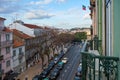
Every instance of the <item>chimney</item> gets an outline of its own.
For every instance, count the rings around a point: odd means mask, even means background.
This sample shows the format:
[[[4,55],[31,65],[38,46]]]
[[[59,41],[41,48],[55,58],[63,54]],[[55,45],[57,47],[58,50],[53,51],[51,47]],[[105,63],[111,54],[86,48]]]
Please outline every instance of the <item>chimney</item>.
[[[4,20],[7,20],[4,18],[0,17],[0,30],[3,30],[5,26],[4,25]]]

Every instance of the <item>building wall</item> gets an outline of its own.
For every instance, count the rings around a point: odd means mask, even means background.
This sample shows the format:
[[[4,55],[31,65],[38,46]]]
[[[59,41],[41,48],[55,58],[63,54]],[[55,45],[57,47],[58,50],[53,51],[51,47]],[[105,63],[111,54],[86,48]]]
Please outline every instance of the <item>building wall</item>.
[[[113,1],[112,3],[113,0],[106,0],[106,55],[109,56],[113,56],[113,34],[112,36],[113,30],[113,26],[112,21],[113,23],[112,14],[112,10],[113,12],[112,8],[113,6],[112,5]]]
[[[106,5],[105,4],[105,0],[102,0],[102,52],[104,56],[106,53],[106,22],[105,24],[106,20],[105,22],[106,18],[106,16],[105,12],[106,14],[105,9],[106,11],[105,7]]]
[[[34,37],[35,36],[34,33],[34,29],[29,29],[31,28],[26,27],[23,25],[19,23],[14,23],[8,26],[9,27],[13,29],[16,29],[21,31],[24,32],[24,33]]]
[[[119,32],[120,28],[119,25],[120,27],[120,19],[119,21],[120,17],[119,13],[120,15],[120,10],[119,6],[120,0],[106,0],[106,50],[107,54],[105,55],[109,56],[113,56],[118,57],[120,58],[120,52],[119,54],[120,50],[119,52],[120,46],[120,30]],[[119,74],[119,79],[117,80],[120,80],[120,62],[118,67],[119,67],[118,71],[119,69],[118,73],[119,71],[118,76]]]
[[[8,72],[11,68],[11,60],[12,46],[12,42],[10,46],[9,44],[8,46],[6,44],[3,46],[6,46],[1,48],[1,53],[4,57],[5,58],[1,61],[3,62],[0,62],[2,64],[2,68],[4,71],[4,73]],[[6,34],[11,34],[10,35],[10,41],[12,41],[12,33],[8,33],[4,34],[6,33],[2,34],[1,35],[1,40],[2,44],[3,42],[7,43],[6,38]],[[10,61],[10,66],[8,67],[7,68],[6,63],[9,59]],[[6,51],[6,47],[10,47],[8,48],[10,48],[10,52],[7,53]]]
[[[99,53],[102,53],[102,43],[101,45],[102,39],[102,34],[103,36],[102,29],[102,9],[103,3],[102,5],[102,0],[97,0],[97,17],[98,15],[97,20],[97,28],[98,26],[97,31],[98,40],[100,40],[99,43],[99,48],[98,46]]]
[[[112,10],[113,14],[113,56],[119,57],[120,60],[120,6],[119,8],[120,4],[120,0],[113,0],[113,12]],[[120,80],[120,62],[119,64],[119,70],[118,68],[119,72],[119,79],[117,80]]]
[[[14,55],[12,54],[12,56],[13,58],[12,58],[12,67],[15,72],[21,72],[20,69],[23,71],[25,70],[26,64],[25,64],[25,46],[20,46],[21,47],[13,48],[13,51],[15,50],[16,51],[16,55]],[[19,62],[19,53],[21,53],[19,52],[19,48],[22,48],[22,53],[23,53],[23,55],[21,59],[21,63]],[[14,53],[12,52],[12,53]]]

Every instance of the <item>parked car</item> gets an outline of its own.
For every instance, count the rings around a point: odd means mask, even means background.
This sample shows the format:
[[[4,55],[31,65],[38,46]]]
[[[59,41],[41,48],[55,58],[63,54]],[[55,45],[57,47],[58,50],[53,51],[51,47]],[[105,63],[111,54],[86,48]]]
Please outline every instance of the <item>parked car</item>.
[[[57,64],[57,68],[61,70],[63,67],[64,63],[61,61]]]
[[[56,79],[59,74],[59,69],[55,68],[51,73],[49,77],[50,79],[51,80],[56,80]]]
[[[49,80],[48,76],[47,78],[42,79],[44,80]]]
[[[43,79],[49,74],[50,70],[50,68],[47,68],[43,71],[42,72],[40,75],[42,78]]]
[[[67,63],[68,62],[68,58],[66,57],[65,56],[62,60],[63,63]]]
[[[59,58],[57,57],[55,57],[54,61],[55,65],[59,60]]]
[[[50,62],[48,65],[48,69],[51,70],[54,66],[55,65],[54,61]]]
[[[74,80],[80,80],[80,77],[76,76],[75,75]]]

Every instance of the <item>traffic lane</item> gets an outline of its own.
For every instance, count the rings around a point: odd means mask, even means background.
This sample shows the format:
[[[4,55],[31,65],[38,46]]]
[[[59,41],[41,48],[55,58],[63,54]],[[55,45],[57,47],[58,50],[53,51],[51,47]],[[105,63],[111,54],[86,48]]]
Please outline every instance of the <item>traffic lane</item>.
[[[68,64],[65,65],[64,69],[61,71],[61,75],[59,76],[58,80],[63,80],[63,79],[66,79],[69,75],[68,73],[71,73],[66,71],[70,71],[72,69],[74,64],[73,63],[75,63],[73,59],[76,59],[77,56],[75,57],[75,55],[77,55],[77,52],[79,54],[80,51],[79,51],[79,47],[78,46],[75,46],[75,49],[74,50],[72,50],[72,52],[69,52],[72,53],[71,57],[69,58],[70,60],[69,61]],[[69,70],[70,69],[70,70]],[[72,72],[71,72],[72,73]]]
[[[63,69],[62,70],[61,72],[60,70],[60,74],[58,78],[56,79],[60,80],[59,79],[63,80],[62,77],[64,77],[64,72],[65,74],[67,70],[66,69],[70,67],[71,63],[70,65],[71,61],[70,63],[71,59],[75,58],[74,57],[74,53],[73,55],[74,51],[76,51],[75,48],[76,50],[76,46],[72,46],[68,52],[66,53],[64,57],[67,57],[68,59],[68,63],[65,64]]]
[[[57,80],[69,80],[67,79],[70,74],[68,73],[70,73],[72,74],[70,75],[75,74],[73,72],[75,72],[75,69],[78,67],[75,65],[80,64],[75,62],[79,61],[79,56],[80,56],[79,52],[80,54],[80,49],[78,45],[76,45],[69,51],[68,55],[65,56],[68,57],[68,61],[70,61],[66,64],[65,64],[63,69],[60,73],[59,78],[58,76]],[[72,72],[71,72],[71,68],[72,70]]]
[[[68,51],[68,52],[63,55],[63,57],[60,60],[62,60],[64,57],[70,57],[71,56],[71,53],[69,54],[69,52],[71,52],[71,49],[75,49],[74,46],[71,46]],[[50,77],[50,74],[53,72],[54,69],[57,67],[57,64],[55,64],[55,65],[50,72],[47,77]],[[70,55],[70,56],[69,56]]]
[[[77,66],[79,63],[79,59],[80,55],[78,53],[73,59],[70,67],[67,71],[69,72],[66,72],[65,79],[66,80],[73,80],[74,76],[72,75],[74,75],[77,68]]]
[[[78,58],[76,59],[75,60],[75,61],[73,65],[72,69],[67,70],[72,72],[69,73],[68,71],[69,75],[66,80],[73,80],[76,72],[79,65],[79,63],[80,59]],[[78,55],[77,57],[79,57]]]

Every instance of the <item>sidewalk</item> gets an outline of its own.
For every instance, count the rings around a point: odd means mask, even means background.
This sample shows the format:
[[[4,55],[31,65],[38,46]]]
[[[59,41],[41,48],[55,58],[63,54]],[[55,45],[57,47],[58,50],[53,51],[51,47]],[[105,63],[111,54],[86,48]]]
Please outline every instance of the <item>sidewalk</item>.
[[[32,80],[32,79],[35,75],[40,74],[42,70],[41,61],[40,62],[29,68],[18,76],[16,79],[17,80]]]
[[[90,50],[87,52],[92,53],[96,55],[100,55],[98,51],[99,50]]]

